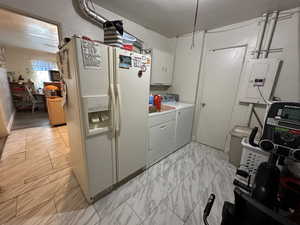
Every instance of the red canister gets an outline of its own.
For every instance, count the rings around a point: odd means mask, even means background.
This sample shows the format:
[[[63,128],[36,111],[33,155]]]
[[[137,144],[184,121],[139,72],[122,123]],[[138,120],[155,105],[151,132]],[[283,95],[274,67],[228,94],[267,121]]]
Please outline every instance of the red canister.
[[[161,109],[161,96],[159,95],[154,95],[154,104],[158,111],[162,110]]]

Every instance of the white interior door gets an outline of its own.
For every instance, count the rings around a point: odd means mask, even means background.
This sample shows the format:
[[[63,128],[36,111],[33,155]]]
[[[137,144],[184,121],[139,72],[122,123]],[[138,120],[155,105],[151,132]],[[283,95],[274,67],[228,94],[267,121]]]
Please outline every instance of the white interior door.
[[[239,80],[244,60],[246,50],[245,46],[209,51],[207,55],[204,66],[204,77],[203,90],[200,105],[200,114],[198,126],[197,139],[200,142],[216,148],[224,150],[227,135],[229,131],[233,108],[236,100],[236,96],[239,84]]]

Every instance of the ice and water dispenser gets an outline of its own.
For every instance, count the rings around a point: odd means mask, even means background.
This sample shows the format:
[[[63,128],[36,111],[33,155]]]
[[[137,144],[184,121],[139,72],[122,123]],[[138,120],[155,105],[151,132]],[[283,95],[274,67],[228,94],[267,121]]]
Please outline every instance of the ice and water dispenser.
[[[87,135],[92,135],[101,133],[109,131],[111,126],[111,113],[109,104],[109,96],[107,95],[101,95],[97,96],[89,96],[83,97],[86,117],[86,125]]]

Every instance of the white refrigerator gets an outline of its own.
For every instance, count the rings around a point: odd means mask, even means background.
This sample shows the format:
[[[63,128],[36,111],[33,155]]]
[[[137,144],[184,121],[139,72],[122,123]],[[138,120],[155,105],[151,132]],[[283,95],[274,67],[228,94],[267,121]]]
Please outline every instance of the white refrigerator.
[[[74,37],[58,53],[59,66],[65,83],[66,95],[65,111],[70,143],[72,168],[88,201],[93,201],[113,188],[115,184],[126,180],[143,170],[146,164],[146,152],[148,144],[148,101],[150,82],[151,59],[150,55],[144,55],[112,47],[102,44]]]

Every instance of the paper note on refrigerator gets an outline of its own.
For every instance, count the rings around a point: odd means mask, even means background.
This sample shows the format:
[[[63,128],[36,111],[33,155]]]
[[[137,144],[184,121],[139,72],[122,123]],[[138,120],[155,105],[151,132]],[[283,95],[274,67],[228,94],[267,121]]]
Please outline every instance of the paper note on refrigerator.
[[[82,49],[82,53],[84,68],[87,69],[100,69],[101,67],[101,52],[100,54],[101,48],[99,43],[83,39],[82,38],[81,45]]]

